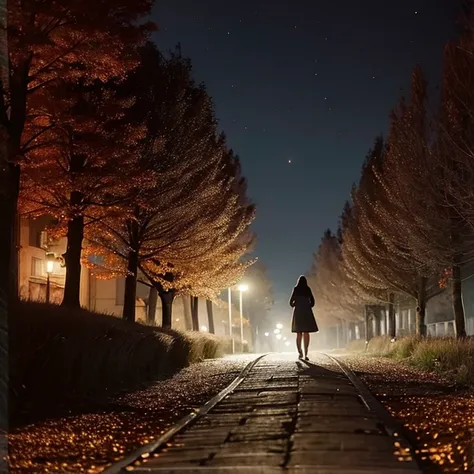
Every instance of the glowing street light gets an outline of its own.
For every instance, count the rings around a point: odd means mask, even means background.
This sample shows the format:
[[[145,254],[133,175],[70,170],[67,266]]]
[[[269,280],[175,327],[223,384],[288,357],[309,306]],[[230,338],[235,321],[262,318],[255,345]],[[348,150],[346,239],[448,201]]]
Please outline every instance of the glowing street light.
[[[201,327],[201,331],[203,332],[207,332],[208,330],[208,328],[204,325],[202,326]]]
[[[242,353],[243,351],[244,338],[243,321],[243,292],[247,291],[248,289],[248,285],[242,284],[238,286],[240,299],[240,325],[241,339]]]
[[[267,332],[264,333],[265,337],[269,337],[269,333]]]
[[[53,272],[54,268],[54,254],[46,254],[46,263],[45,268],[47,276],[46,289],[46,303],[49,304],[50,302],[50,274]]]

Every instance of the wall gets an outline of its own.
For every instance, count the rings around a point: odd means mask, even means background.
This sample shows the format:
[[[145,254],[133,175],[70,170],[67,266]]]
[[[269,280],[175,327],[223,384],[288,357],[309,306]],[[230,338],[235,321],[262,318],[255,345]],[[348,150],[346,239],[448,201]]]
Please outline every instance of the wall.
[[[47,249],[41,247],[41,233],[51,222],[51,218],[43,217],[36,219],[21,218],[20,225],[19,275],[19,288],[20,298],[34,300],[45,301],[47,277],[46,268],[46,253],[54,253],[56,257],[60,257],[66,250],[66,238],[53,242],[49,242]],[[50,278],[50,302],[60,304],[63,298],[66,269],[56,260]],[[86,308],[90,308],[89,283],[89,269],[83,265],[81,275],[80,304]]]

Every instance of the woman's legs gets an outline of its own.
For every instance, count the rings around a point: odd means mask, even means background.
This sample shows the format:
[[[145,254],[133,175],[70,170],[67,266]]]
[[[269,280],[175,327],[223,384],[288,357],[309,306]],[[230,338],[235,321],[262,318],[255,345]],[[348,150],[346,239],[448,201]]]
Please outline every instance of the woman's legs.
[[[296,336],[296,344],[299,355],[301,358],[303,355],[301,348],[302,334],[302,333],[298,332]]]
[[[304,354],[306,358],[308,356],[308,352],[310,340],[310,333],[305,332],[304,334],[303,332],[304,348]]]

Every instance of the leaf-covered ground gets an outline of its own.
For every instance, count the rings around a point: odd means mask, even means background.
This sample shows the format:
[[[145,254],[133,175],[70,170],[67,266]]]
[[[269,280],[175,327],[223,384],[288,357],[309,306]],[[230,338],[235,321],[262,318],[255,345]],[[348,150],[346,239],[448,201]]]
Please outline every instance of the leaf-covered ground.
[[[474,472],[474,458],[473,454],[474,440],[473,432],[474,424],[474,393],[465,387],[456,386],[452,382],[438,374],[427,373],[411,367],[406,364],[385,358],[358,356],[343,356],[342,359],[364,380],[371,390],[393,415],[402,421],[406,427],[416,434],[418,452],[425,463],[427,472],[443,472],[447,473]]]
[[[11,473],[42,473],[51,472],[74,473],[94,473],[102,471],[106,465],[121,458],[125,454],[157,437],[168,427],[195,407],[199,406],[231,382],[251,357],[210,360],[196,364],[184,369],[170,379],[154,383],[148,388],[108,399],[81,400],[80,406],[70,406],[69,411],[74,414],[51,418],[44,421],[17,428],[9,435],[9,457]]]

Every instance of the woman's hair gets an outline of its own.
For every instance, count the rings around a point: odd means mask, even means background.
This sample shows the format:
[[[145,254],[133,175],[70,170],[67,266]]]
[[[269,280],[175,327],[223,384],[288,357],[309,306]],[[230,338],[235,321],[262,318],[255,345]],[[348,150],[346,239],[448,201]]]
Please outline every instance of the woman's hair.
[[[308,296],[312,293],[308,285],[307,280],[305,276],[300,276],[294,289],[294,293],[295,295]]]
[[[307,280],[305,276],[300,276],[298,279],[296,287],[299,288],[307,288],[308,286]]]

